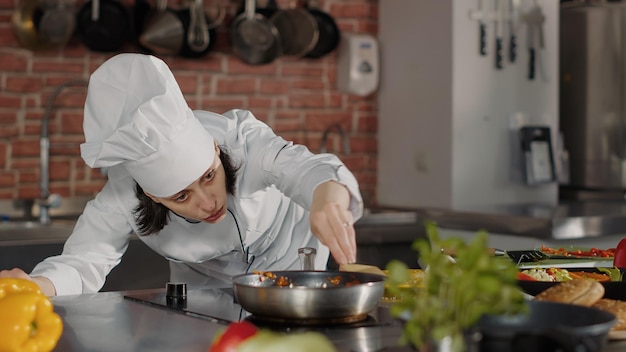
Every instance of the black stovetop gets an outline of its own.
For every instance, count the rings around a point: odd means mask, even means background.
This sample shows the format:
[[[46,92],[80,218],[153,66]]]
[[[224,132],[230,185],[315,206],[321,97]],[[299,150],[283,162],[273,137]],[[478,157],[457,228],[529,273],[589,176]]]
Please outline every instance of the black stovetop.
[[[219,289],[192,289],[187,292],[187,299],[179,300],[168,298],[164,290],[160,291],[126,294],[124,298],[133,301],[195,317],[226,325],[234,321],[248,320],[256,325],[276,330],[292,331],[297,330],[336,329],[396,325],[400,322],[390,315],[388,307],[381,304],[364,318],[352,322],[346,321],[326,321],[314,324],[302,324],[296,321],[268,321],[255,317],[241,307],[236,300],[232,288],[223,288]]]

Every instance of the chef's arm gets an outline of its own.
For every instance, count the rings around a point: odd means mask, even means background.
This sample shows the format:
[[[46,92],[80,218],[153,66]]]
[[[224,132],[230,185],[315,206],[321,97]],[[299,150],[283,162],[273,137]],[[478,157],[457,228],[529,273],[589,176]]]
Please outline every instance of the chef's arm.
[[[314,191],[310,212],[310,222],[311,230],[322,243],[328,247],[336,262],[339,264],[351,263],[356,261],[356,244],[355,231],[353,226],[354,220],[350,207],[351,196],[347,187],[335,181],[330,180],[322,183],[317,186]]]
[[[28,274],[21,269],[16,268],[9,270],[4,270],[0,271],[0,278],[16,278],[30,280],[36,283],[40,288],[43,294],[47,296],[56,296],[56,290],[52,281],[45,277],[41,276],[30,277]]]
[[[41,276],[35,276],[37,277],[32,277],[32,281],[33,281],[38,284],[38,285],[42,291],[46,296],[56,296],[56,290],[54,285],[51,280],[45,277]]]

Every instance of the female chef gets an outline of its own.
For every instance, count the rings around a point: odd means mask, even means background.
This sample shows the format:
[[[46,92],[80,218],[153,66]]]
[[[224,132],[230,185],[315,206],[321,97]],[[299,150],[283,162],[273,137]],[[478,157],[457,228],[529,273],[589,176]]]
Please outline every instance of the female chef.
[[[223,114],[190,110],[172,73],[165,63],[156,57],[140,54],[119,54],[105,62],[91,75],[84,111],[85,142],[81,146],[81,156],[91,168],[106,168],[108,180],[97,196],[87,204],[61,254],[46,259],[37,265],[29,275],[19,269],[0,271],[0,277],[20,277],[34,279],[48,296],[96,292],[103,286],[106,276],[120,261],[134,233],[146,244],[170,261],[170,279],[194,285],[225,287],[231,285],[232,276],[254,270],[300,270],[298,248],[313,247],[317,249],[315,269],[324,269],[330,252],[339,265],[356,260],[356,242],[353,224],[362,214],[362,201],[356,180],[338,158],[331,154],[312,154],[306,147],[293,144],[275,135],[269,127],[244,110],[232,110]]]

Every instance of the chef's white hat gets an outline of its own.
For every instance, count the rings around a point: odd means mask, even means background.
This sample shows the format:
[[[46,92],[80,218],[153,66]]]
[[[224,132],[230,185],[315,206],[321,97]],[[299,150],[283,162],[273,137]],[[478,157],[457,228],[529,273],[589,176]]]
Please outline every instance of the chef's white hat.
[[[119,54],[102,64],[91,76],[84,111],[84,132],[86,141],[81,146],[81,156],[90,167],[109,167],[121,164],[147,193],[160,197],[167,197],[179,192],[199,178],[212,165],[215,154],[213,138],[192,113],[171,71],[163,61],[153,56],[138,54]]]

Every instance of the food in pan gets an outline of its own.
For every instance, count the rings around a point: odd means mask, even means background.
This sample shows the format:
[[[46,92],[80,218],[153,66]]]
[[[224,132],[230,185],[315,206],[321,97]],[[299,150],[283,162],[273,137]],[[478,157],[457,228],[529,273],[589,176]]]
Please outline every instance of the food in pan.
[[[278,276],[272,272],[270,271],[255,271],[252,273],[259,275],[259,280],[262,282],[268,279],[274,280],[274,285],[277,286],[285,287],[290,285],[291,283],[289,279],[287,277],[283,276]]]
[[[330,283],[335,286],[341,285],[343,282],[343,277],[338,275],[333,277],[328,277],[326,280]],[[358,279],[354,278],[351,279],[353,280],[346,281],[344,285],[344,286],[348,287],[360,284],[361,283]]]
[[[591,306],[604,297],[605,290],[604,286],[600,283],[594,280],[584,279],[575,279],[568,281],[562,282],[556,285],[552,286],[536,295],[534,299],[541,301],[550,301],[564,303],[575,304],[585,306]]]
[[[273,280],[274,286],[287,287],[292,286],[292,282],[288,277],[284,276],[280,276],[270,271],[254,271],[253,273],[259,276],[259,280],[263,282],[268,279]],[[342,285],[348,287],[361,284],[360,280],[354,276],[349,279],[344,278],[340,275],[334,276],[328,276],[326,279],[327,282],[334,286]]]

